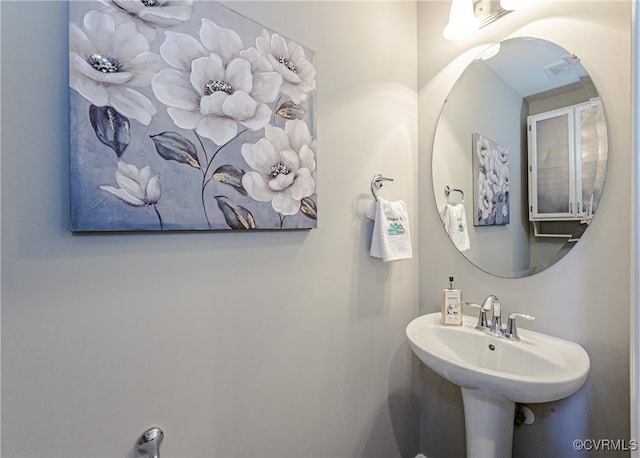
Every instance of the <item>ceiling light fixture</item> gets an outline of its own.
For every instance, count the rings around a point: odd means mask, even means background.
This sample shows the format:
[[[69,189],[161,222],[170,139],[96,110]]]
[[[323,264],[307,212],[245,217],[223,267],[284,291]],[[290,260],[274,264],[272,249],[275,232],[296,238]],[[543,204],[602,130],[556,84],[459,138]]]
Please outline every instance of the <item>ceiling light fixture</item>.
[[[473,34],[479,29],[488,25],[503,16],[515,10],[523,8],[534,0],[452,0],[449,17],[449,21],[443,31],[443,36],[449,40],[461,40]]]
[[[444,38],[451,40],[459,40],[467,37],[479,29],[480,25],[479,19],[475,16],[473,0],[452,0],[448,24],[446,26],[443,31]]]
[[[513,11],[518,10],[526,6],[529,2],[528,0],[500,0],[500,7],[505,10],[509,11]]]

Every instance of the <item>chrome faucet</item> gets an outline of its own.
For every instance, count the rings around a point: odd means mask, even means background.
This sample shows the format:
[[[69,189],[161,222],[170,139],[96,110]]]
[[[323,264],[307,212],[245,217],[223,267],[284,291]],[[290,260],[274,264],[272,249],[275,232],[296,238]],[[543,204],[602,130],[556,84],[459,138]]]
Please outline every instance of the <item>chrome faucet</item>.
[[[505,338],[511,340],[519,341],[520,339],[517,332],[516,319],[518,317],[529,320],[534,320],[534,316],[518,313],[510,313],[508,323],[503,329],[501,317],[501,304],[498,298],[494,295],[490,295],[483,301],[482,305],[471,303],[466,304],[470,306],[480,308],[476,329],[488,333],[497,337]],[[490,324],[487,316],[488,311],[492,311],[492,316]]]
[[[484,301],[482,305],[481,310],[487,311],[492,310],[492,318],[491,325],[489,329],[493,333],[502,334],[501,309],[501,305],[499,299],[494,295],[489,295]]]

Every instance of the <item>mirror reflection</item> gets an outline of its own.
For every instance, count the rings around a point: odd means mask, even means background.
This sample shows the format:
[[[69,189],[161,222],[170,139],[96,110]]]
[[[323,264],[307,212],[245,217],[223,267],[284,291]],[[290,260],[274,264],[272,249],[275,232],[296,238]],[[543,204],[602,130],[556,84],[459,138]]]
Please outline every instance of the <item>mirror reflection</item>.
[[[593,83],[579,58],[556,44],[544,40],[529,38],[513,38],[487,49],[466,68],[447,98],[437,126],[433,149],[433,184],[437,207],[445,229],[456,248],[471,262],[487,272],[501,277],[514,278],[535,274],[554,264],[574,246],[594,218],[605,181],[608,149],[606,123],[601,100]]]

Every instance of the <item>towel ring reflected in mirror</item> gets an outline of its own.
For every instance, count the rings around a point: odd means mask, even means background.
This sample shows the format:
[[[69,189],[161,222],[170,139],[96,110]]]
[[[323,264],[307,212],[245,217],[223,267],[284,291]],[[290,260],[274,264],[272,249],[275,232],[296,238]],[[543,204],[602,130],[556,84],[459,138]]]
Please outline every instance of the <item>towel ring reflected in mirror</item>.
[[[452,188],[448,185],[446,185],[444,189],[444,193],[446,197],[450,197],[451,192],[459,192],[461,195],[461,199],[460,204],[463,204],[465,200],[465,196],[464,192],[460,189],[456,188]]]

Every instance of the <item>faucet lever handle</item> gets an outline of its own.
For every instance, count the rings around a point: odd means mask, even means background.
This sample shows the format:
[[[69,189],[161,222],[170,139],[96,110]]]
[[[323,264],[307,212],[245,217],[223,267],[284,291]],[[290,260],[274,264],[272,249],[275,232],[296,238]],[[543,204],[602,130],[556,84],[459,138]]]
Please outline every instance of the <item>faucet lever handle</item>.
[[[464,305],[470,307],[479,309],[478,321],[476,327],[476,329],[480,329],[489,327],[488,326],[488,321],[486,312],[487,312],[482,305],[476,303],[466,302],[465,301]]]
[[[509,320],[514,320],[518,317],[528,320],[535,320],[535,317],[533,316],[521,313],[510,313],[508,316]]]
[[[516,318],[522,318],[528,320],[535,320],[535,317],[526,314],[518,313],[510,313],[508,316],[508,320],[507,327],[505,331],[505,336],[512,339],[517,341],[520,340],[517,330],[516,322]]]

